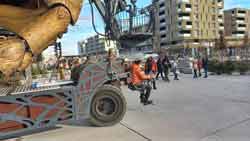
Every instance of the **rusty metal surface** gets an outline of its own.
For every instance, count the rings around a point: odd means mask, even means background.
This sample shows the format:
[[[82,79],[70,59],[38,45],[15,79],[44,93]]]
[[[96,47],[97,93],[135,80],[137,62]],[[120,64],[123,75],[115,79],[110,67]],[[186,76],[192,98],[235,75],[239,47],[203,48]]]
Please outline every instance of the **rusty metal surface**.
[[[13,137],[11,136],[19,135],[20,133],[33,131],[39,129],[50,127],[62,122],[69,120],[75,119],[75,87],[66,87],[68,86],[62,87],[57,86],[47,87],[42,87],[34,89],[30,87],[23,86],[21,87],[17,87],[13,89],[9,87],[10,88],[1,88],[0,105],[1,105],[0,112],[0,140]],[[3,94],[12,94],[7,96],[3,96]]]

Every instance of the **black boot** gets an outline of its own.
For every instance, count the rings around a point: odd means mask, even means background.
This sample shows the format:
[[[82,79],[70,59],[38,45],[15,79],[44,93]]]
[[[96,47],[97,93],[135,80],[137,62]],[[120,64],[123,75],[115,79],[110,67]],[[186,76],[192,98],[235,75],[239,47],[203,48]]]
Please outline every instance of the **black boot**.
[[[156,90],[157,89],[156,85],[156,81],[154,79],[153,84],[153,89]]]
[[[143,105],[146,101],[146,98],[144,94],[141,94],[140,97],[140,101]]]
[[[142,104],[144,104],[144,106],[148,105],[153,104],[153,101],[152,100],[148,100]]]

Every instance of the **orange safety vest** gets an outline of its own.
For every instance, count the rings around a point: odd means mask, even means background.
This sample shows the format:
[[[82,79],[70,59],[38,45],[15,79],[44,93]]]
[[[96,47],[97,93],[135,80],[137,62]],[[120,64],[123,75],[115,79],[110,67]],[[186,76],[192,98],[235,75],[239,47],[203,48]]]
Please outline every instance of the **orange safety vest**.
[[[152,71],[157,72],[158,68],[157,69],[157,64],[155,60],[152,60]]]
[[[142,82],[142,81],[150,79],[150,76],[149,75],[145,75],[144,70],[143,72],[139,65],[135,64],[134,63],[131,67],[131,81],[133,85],[141,84]]]

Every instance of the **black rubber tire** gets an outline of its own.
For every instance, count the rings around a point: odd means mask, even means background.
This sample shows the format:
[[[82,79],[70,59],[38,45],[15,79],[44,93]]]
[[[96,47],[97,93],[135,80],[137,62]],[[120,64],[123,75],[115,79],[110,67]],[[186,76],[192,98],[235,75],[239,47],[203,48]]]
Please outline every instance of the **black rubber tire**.
[[[126,108],[127,104],[125,98],[122,93],[120,89],[114,86],[110,85],[105,85],[98,89],[98,90],[92,100],[90,110],[90,122],[95,126],[102,127],[107,126],[111,126],[116,124],[120,122],[123,118],[126,112],[127,106]],[[112,105],[109,106],[115,109],[112,109],[112,114],[110,115],[106,115],[99,112],[98,101],[100,100],[104,100],[104,99],[109,101]]]

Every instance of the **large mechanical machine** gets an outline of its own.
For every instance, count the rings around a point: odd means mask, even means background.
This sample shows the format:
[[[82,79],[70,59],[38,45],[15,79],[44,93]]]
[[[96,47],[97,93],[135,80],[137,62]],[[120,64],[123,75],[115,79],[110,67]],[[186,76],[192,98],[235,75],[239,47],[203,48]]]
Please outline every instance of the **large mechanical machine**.
[[[91,63],[81,68],[77,82],[68,81],[60,82],[54,84],[41,86],[37,88],[33,88],[30,86],[13,86],[0,88],[0,139],[12,137],[21,133],[47,127],[53,126],[59,123],[63,123],[69,120],[75,120],[86,116],[95,126],[108,126],[113,125],[121,121],[126,111],[126,102],[120,88],[119,82],[122,72],[120,63],[112,63],[110,61],[104,61],[96,63]],[[17,71],[23,71],[32,63],[32,59],[40,54],[51,44],[55,43],[57,39],[62,37],[70,24],[74,25],[79,16],[83,2],[83,0],[0,0],[0,31],[4,30],[4,34],[0,34],[0,70],[7,78]],[[136,43],[142,41],[151,37],[151,34],[145,33],[133,33],[129,30],[123,33],[117,18],[118,13],[125,12],[129,13],[130,20],[129,25],[133,26],[133,18],[136,14],[135,0],[131,0],[129,4],[124,0],[90,0],[91,10],[93,14],[93,6],[95,6],[105,22],[105,36],[110,39],[115,40],[125,45],[132,42]]]

